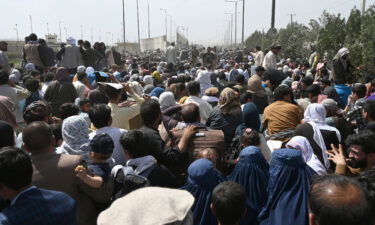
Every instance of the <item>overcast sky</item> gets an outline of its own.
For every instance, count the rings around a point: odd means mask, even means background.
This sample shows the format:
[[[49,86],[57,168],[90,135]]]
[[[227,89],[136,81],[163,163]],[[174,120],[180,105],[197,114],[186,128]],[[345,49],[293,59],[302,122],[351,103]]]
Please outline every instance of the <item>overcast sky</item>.
[[[68,35],[77,39],[81,38],[81,24],[83,28],[83,38],[91,41],[91,27],[93,31],[94,41],[98,40],[112,42],[112,32],[113,34],[113,41],[122,40],[121,30],[122,14],[122,0],[1,0],[0,29],[0,39],[16,39],[15,23],[18,27],[20,40],[31,32],[29,14],[32,18],[33,32],[40,36],[44,36],[47,32],[47,22],[49,26],[49,32],[59,34],[59,21],[62,21],[61,26],[62,39],[65,39],[65,26]],[[215,44],[222,43],[231,16],[224,13],[234,13],[234,3],[225,2],[225,0],[139,0],[140,24],[140,38],[148,38],[147,11],[147,4],[150,4],[151,37],[165,35],[165,17],[160,8],[167,9],[167,13],[173,17],[173,31],[178,26],[188,26],[188,39],[194,43],[207,44]],[[285,27],[290,21],[290,13],[296,14],[293,19],[299,22],[306,23],[312,18],[318,18],[325,9],[333,13],[340,13],[346,17],[354,6],[361,8],[362,0],[276,0],[276,28]],[[271,0],[246,0],[245,15],[245,36],[249,35],[256,30],[268,30],[270,26],[271,12]],[[137,29],[136,0],[125,0],[126,26],[126,41],[137,41]],[[238,42],[241,38],[242,16],[242,2],[238,2],[238,10],[241,14],[238,15]],[[367,6],[374,4],[375,0],[367,0]],[[170,28],[170,17],[168,17],[168,31]]]

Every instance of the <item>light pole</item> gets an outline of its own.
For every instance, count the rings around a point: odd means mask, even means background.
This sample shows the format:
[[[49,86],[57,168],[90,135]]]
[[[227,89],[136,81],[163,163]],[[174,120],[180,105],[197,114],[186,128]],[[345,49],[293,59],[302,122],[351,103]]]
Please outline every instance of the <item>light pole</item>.
[[[66,40],[68,39],[67,29],[68,28],[64,27],[65,32]]]
[[[240,0],[236,0],[234,1],[230,0],[226,0],[226,2],[231,2],[235,3],[235,39],[234,43],[235,41],[235,47],[237,44],[237,6],[238,2],[242,1]]]
[[[165,30],[166,42],[168,40],[167,33],[168,35],[167,21],[167,10],[165,9],[160,8],[161,11],[164,11],[165,15]]]
[[[46,23],[47,29],[47,35],[49,35],[49,23],[48,22]]]
[[[61,25],[62,21],[59,21],[59,30],[60,42],[62,42],[61,28]]]
[[[172,16],[171,15],[167,15],[170,17],[170,41],[173,42],[173,29],[172,26],[173,28],[172,20]]]
[[[150,38],[150,5],[148,1],[148,38]]]
[[[82,41],[83,39],[83,27],[84,26],[80,25],[81,37]]]
[[[140,48],[140,30],[139,15],[139,0],[136,0],[137,12],[137,20],[138,34],[138,40],[139,50]]]
[[[29,17],[30,23],[31,33],[33,33],[33,28],[32,21],[32,17],[30,14]]]
[[[233,43],[233,13],[224,13],[231,16],[230,23],[230,44],[232,47]]]
[[[18,27],[18,26],[19,25],[15,24],[15,28],[14,28],[16,32],[17,40],[17,50],[18,52],[19,40]]]
[[[93,44],[93,28],[90,29],[91,33],[91,44]]]
[[[125,45],[125,41],[126,43],[125,39],[126,41],[125,34],[125,11],[124,0],[122,0],[122,6],[123,10],[122,8],[123,19],[122,24],[123,31],[123,35],[124,47]]]

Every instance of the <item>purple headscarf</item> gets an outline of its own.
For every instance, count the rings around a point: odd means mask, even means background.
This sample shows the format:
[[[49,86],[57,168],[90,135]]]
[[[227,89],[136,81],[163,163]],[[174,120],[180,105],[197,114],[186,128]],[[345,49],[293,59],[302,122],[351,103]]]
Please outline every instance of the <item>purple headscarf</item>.
[[[69,81],[70,79],[69,71],[65,68],[63,67],[59,67],[57,70],[55,77],[55,81],[56,80],[61,82],[62,81]]]

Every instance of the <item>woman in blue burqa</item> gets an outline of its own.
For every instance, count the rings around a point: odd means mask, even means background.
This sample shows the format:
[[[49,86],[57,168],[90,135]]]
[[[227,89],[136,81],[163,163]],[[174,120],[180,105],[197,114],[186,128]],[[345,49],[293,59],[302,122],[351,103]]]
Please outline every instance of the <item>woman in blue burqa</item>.
[[[311,178],[315,173],[303,160],[301,151],[290,149],[282,149],[273,151],[270,166],[270,175],[268,187],[268,201],[265,207],[260,214],[258,218],[260,225],[304,225],[308,224],[308,195],[310,190]]]

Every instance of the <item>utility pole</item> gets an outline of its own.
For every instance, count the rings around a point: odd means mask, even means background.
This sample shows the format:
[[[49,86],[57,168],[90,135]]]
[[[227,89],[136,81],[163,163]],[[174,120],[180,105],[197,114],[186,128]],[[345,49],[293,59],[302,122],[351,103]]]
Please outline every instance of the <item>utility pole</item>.
[[[84,26],[80,25],[81,37],[82,41],[83,39],[83,27]]]
[[[48,36],[50,32],[49,31],[49,23],[48,22],[46,23],[47,29],[47,34]]]
[[[150,5],[148,1],[148,38],[150,38]]]
[[[362,7],[362,15],[364,15],[366,7],[366,0],[363,0]]]
[[[66,40],[68,39],[67,29],[68,28],[64,27],[65,32]]]
[[[60,42],[62,42],[61,28],[61,25],[62,21],[59,21],[59,30]]]
[[[91,44],[93,44],[93,28],[90,29],[91,33]]]
[[[18,50],[19,43],[19,37],[18,30],[18,26],[19,25],[15,24],[15,28],[14,28],[16,32],[17,40],[17,52],[19,49]]]
[[[124,47],[125,45],[126,40],[125,35],[125,9],[124,0],[122,0],[122,5],[123,11],[122,9],[123,18],[122,25],[123,33],[123,37]]]
[[[242,18],[242,37],[241,41],[243,46],[244,46],[244,31],[245,27],[244,29],[245,25],[245,0],[242,0],[243,2]]]
[[[167,23],[167,10],[165,9],[160,8],[161,11],[164,11],[165,15],[165,29],[166,43],[168,39],[167,37],[168,33],[168,29],[167,26],[168,28]]]
[[[32,21],[32,17],[30,14],[29,17],[30,23],[31,33],[33,33],[33,28]]]
[[[273,30],[275,27],[275,3],[276,5],[275,0],[272,0],[272,8],[271,23],[271,29]]]
[[[99,41],[101,41],[101,30],[99,28]]]
[[[170,39],[172,43],[173,41],[173,31],[172,16],[171,15],[167,15],[170,16]]]
[[[139,0],[136,0],[137,12],[137,20],[138,34],[138,40],[139,50],[140,48],[140,31],[139,16]]]
[[[289,17],[290,15],[290,23],[293,28],[293,16],[296,16],[296,14],[288,14]]]
[[[233,36],[235,36],[234,40],[235,38],[234,43],[235,41],[235,47],[237,44],[237,13],[238,15],[237,10],[237,6],[239,1],[242,1],[240,0],[236,0],[234,1],[230,0],[226,0],[226,2],[231,2],[235,3],[235,35]]]
[[[230,44],[232,47],[233,43],[233,13],[224,13],[231,16],[230,23]]]

